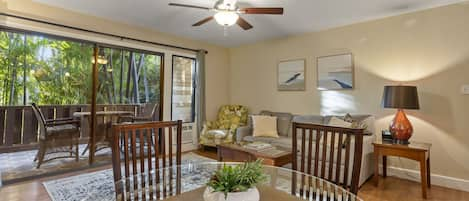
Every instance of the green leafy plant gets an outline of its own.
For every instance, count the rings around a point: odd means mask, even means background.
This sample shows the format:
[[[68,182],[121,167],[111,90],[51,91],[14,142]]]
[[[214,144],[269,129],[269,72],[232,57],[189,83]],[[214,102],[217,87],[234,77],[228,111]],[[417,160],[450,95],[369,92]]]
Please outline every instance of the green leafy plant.
[[[228,193],[235,192],[244,192],[262,182],[266,180],[266,176],[262,170],[262,160],[258,160],[254,162],[250,162],[234,166],[230,166],[225,164],[222,168],[215,173],[207,184],[207,186],[211,187],[214,192],[223,192],[226,200]]]

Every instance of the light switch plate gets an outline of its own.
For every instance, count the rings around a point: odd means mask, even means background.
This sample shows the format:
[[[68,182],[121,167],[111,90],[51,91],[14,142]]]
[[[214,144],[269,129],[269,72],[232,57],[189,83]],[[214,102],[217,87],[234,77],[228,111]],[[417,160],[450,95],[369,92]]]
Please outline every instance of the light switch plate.
[[[469,95],[469,84],[465,85],[462,85],[461,89],[461,93],[465,95]]]

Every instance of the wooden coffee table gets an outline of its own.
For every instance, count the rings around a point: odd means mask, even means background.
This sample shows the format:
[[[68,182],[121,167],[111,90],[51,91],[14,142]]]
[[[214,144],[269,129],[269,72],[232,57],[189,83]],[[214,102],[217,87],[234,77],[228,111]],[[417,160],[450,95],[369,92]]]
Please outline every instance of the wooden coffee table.
[[[275,149],[281,151],[281,152],[273,154],[268,152],[258,151],[253,150],[245,148],[240,144],[221,144],[217,145],[218,151],[218,161],[241,162],[245,162],[254,161],[258,159],[262,159],[264,165],[268,165],[281,167],[282,166],[291,163],[293,160],[293,156],[291,150],[292,149],[288,149],[279,147],[275,147]]]

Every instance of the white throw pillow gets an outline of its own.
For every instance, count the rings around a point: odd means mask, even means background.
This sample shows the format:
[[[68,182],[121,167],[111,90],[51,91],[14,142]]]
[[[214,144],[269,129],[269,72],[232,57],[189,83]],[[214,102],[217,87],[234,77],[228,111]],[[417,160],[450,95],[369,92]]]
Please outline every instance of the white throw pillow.
[[[266,116],[254,115],[256,116],[252,116],[253,126],[253,136],[256,137],[273,137],[278,138],[277,123],[277,117],[273,116]]]
[[[344,121],[344,120],[337,117],[331,117],[331,118],[328,124],[329,126],[340,127],[346,128],[350,128],[352,127],[352,123],[350,122]]]

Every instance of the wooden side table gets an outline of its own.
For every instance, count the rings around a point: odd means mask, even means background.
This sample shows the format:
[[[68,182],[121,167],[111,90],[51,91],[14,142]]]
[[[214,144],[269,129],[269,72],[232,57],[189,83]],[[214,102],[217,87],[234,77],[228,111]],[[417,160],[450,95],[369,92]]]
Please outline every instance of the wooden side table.
[[[387,177],[386,165],[387,167],[387,156],[392,156],[403,157],[417,161],[419,161],[420,165],[420,169],[422,192],[422,197],[426,199],[427,197],[427,188],[431,188],[430,171],[430,152],[431,144],[428,143],[410,142],[411,143],[406,145],[398,144],[394,144],[387,142],[379,141],[373,142],[374,148],[375,162],[375,166],[374,181],[376,186],[378,186],[379,180],[379,157],[382,156],[383,170],[383,177]]]

